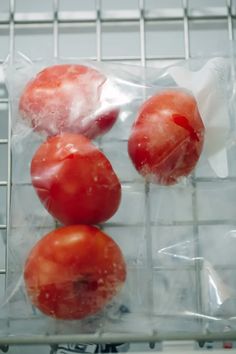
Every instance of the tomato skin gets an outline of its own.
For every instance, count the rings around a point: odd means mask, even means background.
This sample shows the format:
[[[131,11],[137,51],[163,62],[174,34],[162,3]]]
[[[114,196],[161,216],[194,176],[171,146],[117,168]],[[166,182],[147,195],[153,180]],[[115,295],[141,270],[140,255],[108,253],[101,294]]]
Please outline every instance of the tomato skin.
[[[118,178],[112,168],[111,164],[102,152],[88,139],[82,135],[66,133],[56,136],[48,138],[37,150],[31,162],[31,173],[32,183],[38,196],[45,207],[51,215],[65,225],[76,224],[97,224],[105,221],[111,217],[117,210],[119,206],[121,198],[121,186]]]
[[[19,109],[22,117],[29,122],[33,129],[38,132],[43,132],[49,136],[58,134],[62,132],[67,132],[80,133],[90,138],[94,138],[105,133],[111,129],[117,119],[119,112],[116,108],[107,110],[100,113],[97,112],[101,106],[100,98],[106,78],[103,74],[92,68],[81,65],[73,65],[65,64],[63,65],[57,65],[46,68],[27,84],[20,98]]]
[[[164,185],[176,184],[181,177],[189,175],[194,168],[200,156],[203,147],[204,137],[204,126],[198,110],[196,101],[191,95],[184,91],[172,89],[160,92],[146,101],[141,107],[137,118],[132,128],[128,143],[128,149],[129,155],[136,169],[147,181]]]
[[[126,276],[126,265],[121,251],[117,244],[107,235],[95,227],[83,225],[74,225],[57,229],[49,233],[40,240],[32,249],[25,264],[24,271],[24,278],[27,291],[32,303],[41,311],[45,314],[60,319],[80,319],[99,312],[119,291],[125,282]]]

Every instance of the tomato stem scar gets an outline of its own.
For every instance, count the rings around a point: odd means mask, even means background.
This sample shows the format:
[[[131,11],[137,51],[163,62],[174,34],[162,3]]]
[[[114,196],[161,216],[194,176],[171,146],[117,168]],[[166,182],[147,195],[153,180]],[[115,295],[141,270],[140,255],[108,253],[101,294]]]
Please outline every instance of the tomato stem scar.
[[[91,279],[91,277],[89,274],[88,276],[81,278],[75,282],[74,283],[75,290],[79,292],[82,291],[86,290],[89,291],[96,291],[98,287],[98,285],[96,281]]]

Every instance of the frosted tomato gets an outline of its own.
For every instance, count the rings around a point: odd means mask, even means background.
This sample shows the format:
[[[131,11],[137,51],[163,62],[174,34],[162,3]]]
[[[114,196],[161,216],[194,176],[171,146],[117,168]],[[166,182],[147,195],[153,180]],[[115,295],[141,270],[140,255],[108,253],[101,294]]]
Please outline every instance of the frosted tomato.
[[[164,91],[157,94],[146,101],[141,107],[137,118],[132,128],[128,143],[128,151],[134,165],[139,172],[148,181],[165,185],[175,184],[181,177],[186,176],[193,170],[200,156],[202,150],[204,139],[204,126],[198,110],[197,104],[193,96],[184,91],[172,89]]]
[[[38,149],[33,157],[31,164],[31,171],[32,183],[41,201],[51,215],[65,225],[74,224],[96,224],[104,221],[108,219],[115,213],[119,206],[121,197],[121,185],[110,163],[103,153],[88,139],[84,135],[64,133],[59,135],[48,138]]]
[[[73,65],[66,64],[52,66],[45,69],[39,73],[26,86],[20,98],[19,110],[23,118],[28,121],[35,131],[46,133],[48,135],[55,135],[64,132],[80,133],[90,138],[94,138],[107,132],[112,127],[116,120],[119,113],[117,109],[104,108],[101,99],[101,94],[105,83],[107,79],[103,74],[92,68],[81,65]]]
[[[125,282],[126,274],[126,265],[121,251],[116,243],[107,235],[95,227],[80,225],[75,225],[57,229],[44,236],[32,249],[25,264],[24,273],[24,278],[27,291],[31,301],[37,308],[45,314],[60,319],[80,319],[98,312],[117,294]]]

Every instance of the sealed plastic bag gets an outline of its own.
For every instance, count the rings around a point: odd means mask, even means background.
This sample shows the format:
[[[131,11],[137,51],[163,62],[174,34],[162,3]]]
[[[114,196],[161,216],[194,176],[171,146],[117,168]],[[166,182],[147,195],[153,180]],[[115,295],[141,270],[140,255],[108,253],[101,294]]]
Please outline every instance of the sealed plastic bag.
[[[5,72],[12,110],[12,178],[9,246],[8,285],[5,302],[1,305],[2,335],[27,333],[39,335],[43,333],[88,334],[102,332],[112,335],[119,333],[125,338],[142,333],[147,339],[157,333],[161,334],[181,332],[203,333],[207,330],[216,333],[228,328],[235,328],[234,236],[236,188],[235,181],[235,137],[233,128],[234,114],[232,100],[231,63],[229,59],[217,58],[206,61],[189,61],[170,67],[159,69],[91,62],[33,62],[20,55],[12,64],[5,62]],[[109,238],[109,246],[93,249],[90,243],[101,244],[97,237],[100,233],[95,224],[108,236],[99,236],[103,240]],[[96,234],[86,238],[90,245],[81,251],[81,242],[70,248],[73,243],[86,239],[82,231],[90,229]],[[70,259],[73,266],[57,267],[59,261],[61,266],[65,259]],[[63,232],[64,242],[58,252],[61,239],[55,237]],[[80,305],[84,310],[83,316],[78,315]],[[104,267],[100,267],[102,256]]]

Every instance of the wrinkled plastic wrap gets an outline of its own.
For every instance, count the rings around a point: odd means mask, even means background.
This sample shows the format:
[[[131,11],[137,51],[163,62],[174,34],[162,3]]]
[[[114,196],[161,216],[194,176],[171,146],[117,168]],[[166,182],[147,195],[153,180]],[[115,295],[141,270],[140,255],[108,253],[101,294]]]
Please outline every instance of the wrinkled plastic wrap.
[[[32,128],[19,112],[19,100],[25,86],[40,70],[64,61],[33,62],[21,55],[12,63],[8,60],[5,64],[5,75],[10,97],[12,113],[12,176],[7,287],[7,294],[1,308],[0,334],[61,334],[93,333],[99,331],[106,333],[144,334],[186,332],[217,332],[235,329],[236,303],[236,230],[236,149],[234,95],[230,60],[226,58],[215,58],[207,60],[192,60],[161,69],[92,62],[70,62],[91,67],[104,75],[97,112],[104,115],[109,110],[118,113],[117,120],[110,130],[94,139],[94,143],[107,157],[122,185],[121,203],[116,213],[101,225],[104,232],[111,236],[121,249],[127,264],[127,278],[121,292],[101,311],[94,316],[76,321],[61,321],[46,316],[32,306],[26,292],[22,274],[25,262],[32,246],[45,235],[59,225],[41,203],[32,186],[30,174],[30,164],[35,151],[48,135]],[[143,103],[154,94],[170,89],[175,90],[181,89],[193,95],[205,128],[203,149],[198,162],[190,175],[181,178],[173,185],[150,183],[136,170],[128,154],[127,144],[133,124]],[[84,118],[95,119],[89,109],[84,114]]]

